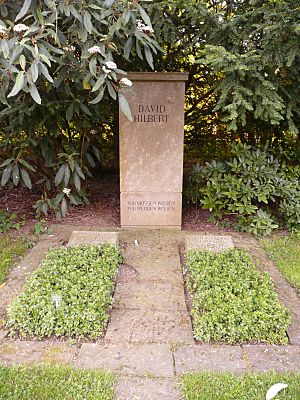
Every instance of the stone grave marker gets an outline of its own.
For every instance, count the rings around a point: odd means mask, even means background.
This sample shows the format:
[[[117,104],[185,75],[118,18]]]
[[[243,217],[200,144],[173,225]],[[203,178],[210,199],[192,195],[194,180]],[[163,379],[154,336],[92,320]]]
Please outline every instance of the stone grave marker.
[[[123,93],[129,103],[133,118],[132,122],[120,111],[120,180],[121,202],[121,227],[142,227],[157,228],[162,227],[181,228],[182,201],[183,159],[185,82],[188,78],[188,73],[131,73],[127,76],[133,83],[132,87],[124,89]]]
[[[116,232],[89,231],[73,231],[71,235],[70,239],[68,243],[68,246],[91,245],[98,245],[104,242],[105,242],[116,245],[118,242],[118,233]]]
[[[192,235],[186,235],[186,251],[194,249],[197,250],[206,250],[214,252],[222,252],[234,248],[234,244],[231,236],[207,235]]]

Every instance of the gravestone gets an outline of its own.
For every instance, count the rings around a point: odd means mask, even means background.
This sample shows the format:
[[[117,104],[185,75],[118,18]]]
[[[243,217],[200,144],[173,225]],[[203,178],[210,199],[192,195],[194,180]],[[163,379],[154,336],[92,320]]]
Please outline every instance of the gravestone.
[[[186,235],[186,250],[205,250],[218,253],[234,248],[234,244],[231,236],[215,235],[202,235],[195,234],[191,235]]]
[[[118,233],[116,232],[93,231],[92,231],[73,231],[69,240],[68,245],[69,246],[71,247],[83,245],[99,245],[102,243],[109,243],[115,245],[119,244],[118,243]]]
[[[188,78],[188,73],[132,73],[127,76],[133,83],[132,87],[124,89],[123,93],[129,103],[134,121],[130,121],[120,110],[120,175],[121,207],[121,227],[137,227],[158,228],[162,227],[181,228],[182,200],[183,159],[185,82]]]

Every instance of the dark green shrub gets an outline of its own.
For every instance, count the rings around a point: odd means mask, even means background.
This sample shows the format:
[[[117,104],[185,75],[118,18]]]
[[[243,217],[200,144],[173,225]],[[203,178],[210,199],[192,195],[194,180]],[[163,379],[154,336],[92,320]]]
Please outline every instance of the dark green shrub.
[[[286,332],[289,322],[289,318],[286,308],[280,304],[278,297],[274,290],[274,286],[268,274],[260,274],[248,255],[242,250],[231,250],[223,253],[217,254],[205,251],[192,251],[188,252],[187,269],[187,281],[188,287],[193,297],[193,304],[192,313],[194,324],[194,335],[197,340],[205,342],[216,341],[232,343],[258,342],[271,343],[288,343],[288,338]]]
[[[300,187],[299,182],[300,170],[299,166],[288,166],[282,161],[275,157],[266,149],[257,149],[247,145],[235,144],[232,147],[232,159],[223,162],[213,161],[202,166],[198,165],[194,167],[187,192],[187,197],[194,202],[199,204],[213,213],[215,217],[219,218],[223,215],[233,214],[237,216],[237,228],[256,234],[268,234],[280,225],[285,225],[291,230],[298,230],[300,226]]]
[[[17,299],[13,301],[8,310],[8,316],[7,327],[13,332],[18,332],[21,336],[28,337],[73,336],[95,338],[102,335],[108,320],[108,314],[112,301],[112,293],[119,263],[123,260],[119,249],[112,245],[104,244],[100,246],[85,246],[54,249],[50,251],[41,266],[28,281],[24,290]]]

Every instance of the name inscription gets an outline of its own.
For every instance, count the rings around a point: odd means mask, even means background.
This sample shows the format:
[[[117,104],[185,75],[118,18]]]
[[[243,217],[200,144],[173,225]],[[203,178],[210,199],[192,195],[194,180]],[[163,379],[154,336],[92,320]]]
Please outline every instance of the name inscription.
[[[139,105],[138,106],[138,113],[133,116],[133,118],[134,122],[151,123],[158,123],[162,122],[167,123],[169,115],[166,112],[166,106],[164,105],[157,105],[147,104],[145,105],[141,104]]]
[[[151,212],[170,212],[175,211],[175,201],[158,201],[146,200],[142,200],[140,201],[128,201],[127,204],[128,211],[132,211]]]

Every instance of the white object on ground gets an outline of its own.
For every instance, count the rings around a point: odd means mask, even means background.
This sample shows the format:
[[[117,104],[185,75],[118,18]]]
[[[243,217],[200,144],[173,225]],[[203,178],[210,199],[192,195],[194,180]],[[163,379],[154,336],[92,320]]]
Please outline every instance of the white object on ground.
[[[269,389],[266,394],[266,400],[270,400],[274,398],[279,392],[287,387],[288,387],[288,385],[283,383],[279,383],[272,385]]]

